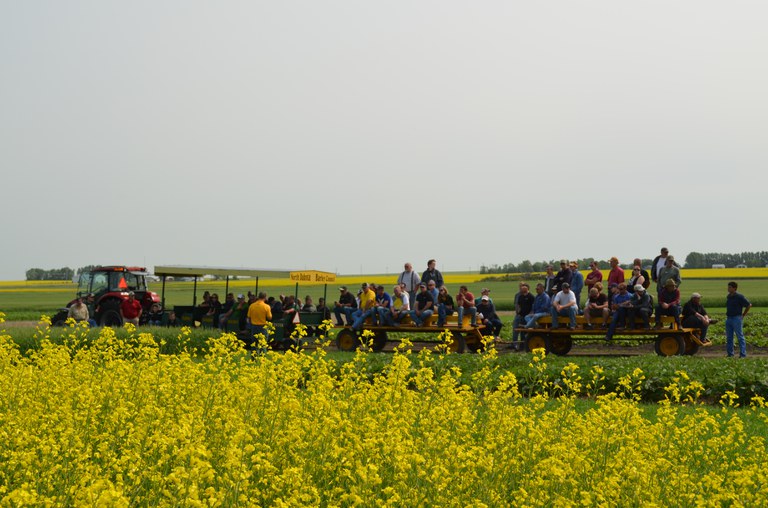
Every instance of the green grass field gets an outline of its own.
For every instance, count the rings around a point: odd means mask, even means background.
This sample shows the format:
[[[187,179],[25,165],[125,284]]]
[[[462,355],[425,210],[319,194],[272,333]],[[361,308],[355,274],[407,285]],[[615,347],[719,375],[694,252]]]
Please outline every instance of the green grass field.
[[[69,283],[51,283],[1,282],[0,287],[0,311],[5,312],[7,320],[37,320],[41,314],[53,315],[57,309],[66,305],[75,295],[77,285]],[[499,310],[512,310],[514,295],[518,290],[518,282],[482,282],[483,275],[476,274],[476,282],[467,283],[467,274],[456,278],[461,282],[453,282],[451,274],[446,274],[446,284],[453,295],[457,294],[459,284],[466,284],[477,296],[482,287],[491,288],[491,297]],[[685,302],[693,291],[703,294],[703,305],[712,311],[722,310],[725,304],[727,280],[717,279],[693,279],[684,281],[680,288]],[[297,287],[283,281],[269,280],[259,285],[259,290],[266,291],[269,295],[296,294],[301,298],[310,294],[316,303],[326,290],[324,285],[306,285]],[[768,307],[768,279],[748,279],[739,281],[739,290],[753,303],[755,312],[759,312]],[[327,297],[330,305],[337,299],[339,285],[347,285],[353,292],[363,280],[384,284],[389,288],[395,283],[396,275],[371,275],[369,276],[339,277],[336,283],[327,286]],[[165,298],[168,309],[174,305],[192,305],[194,283],[173,281],[166,284]],[[197,284],[198,303],[206,290],[217,293],[223,302],[226,288],[224,281],[204,281]],[[255,281],[230,281],[229,292],[244,294],[256,289]],[[163,286],[159,283],[153,283],[150,288],[160,294]],[[529,280],[532,286],[541,280]],[[586,298],[586,292],[582,292],[582,303]]]

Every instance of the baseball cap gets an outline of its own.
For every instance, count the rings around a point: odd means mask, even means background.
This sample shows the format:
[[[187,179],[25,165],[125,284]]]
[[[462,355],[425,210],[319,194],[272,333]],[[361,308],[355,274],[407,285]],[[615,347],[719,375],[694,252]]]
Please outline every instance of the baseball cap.
[[[642,292],[646,290],[645,289],[641,284],[638,284],[634,286],[634,291],[638,292]]]
[[[483,295],[480,300],[489,301],[489,297],[487,295]]]

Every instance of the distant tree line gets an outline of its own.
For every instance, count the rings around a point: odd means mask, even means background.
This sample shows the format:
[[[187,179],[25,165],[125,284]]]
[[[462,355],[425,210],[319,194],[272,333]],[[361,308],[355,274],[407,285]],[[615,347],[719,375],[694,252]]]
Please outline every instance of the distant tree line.
[[[88,271],[95,267],[95,265],[87,265],[76,270],[76,271],[68,267],[59,268],[46,270],[47,269],[36,268],[32,268],[26,271],[26,281],[41,280],[72,280],[76,274],[78,275],[84,271]]]
[[[488,266],[482,265],[480,268],[480,274],[530,273],[544,272],[547,265],[552,265],[557,273],[560,268],[560,260],[541,261],[533,262],[526,260],[518,264],[509,263],[502,265],[492,265]],[[593,258],[583,258],[569,261],[576,261],[580,270],[588,270],[591,262],[596,260]],[[610,265],[608,260],[597,260],[598,266],[600,270],[610,269]],[[632,267],[632,260],[627,260],[627,263],[620,263],[621,267],[627,269]],[[646,267],[651,265],[652,259],[641,259],[642,266]]]
[[[730,268],[740,265],[745,265],[748,267],[765,267],[768,263],[768,252],[764,251],[758,252],[746,252],[734,254],[722,253],[708,253],[690,252],[686,258],[684,268],[710,268],[714,265],[725,265],[725,267]]]

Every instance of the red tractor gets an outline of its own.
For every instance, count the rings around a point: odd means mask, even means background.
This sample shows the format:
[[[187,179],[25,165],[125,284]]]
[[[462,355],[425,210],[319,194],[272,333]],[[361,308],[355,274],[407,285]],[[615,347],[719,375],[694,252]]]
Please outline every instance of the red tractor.
[[[96,321],[100,326],[108,326],[117,327],[122,326],[123,322],[120,311],[122,301],[127,300],[129,291],[134,292],[134,298],[141,303],[143,310],[140,320],[140,324],[146,324],[150,307],[155,303],[159,303],[160,299],[157,294],[149,290],[146,282],[148,274],[145,268],[141,267],[109,266],[100,266],[80,274],[77,294],[77,298],[68,303],[66,308],[61,309],[52,319],[53,325],[61,325],[66,321],[68,309],[78,298],[82,298],[89,308],[90,317]],[[88,302],[87,295],[93,295],[93,300]]]

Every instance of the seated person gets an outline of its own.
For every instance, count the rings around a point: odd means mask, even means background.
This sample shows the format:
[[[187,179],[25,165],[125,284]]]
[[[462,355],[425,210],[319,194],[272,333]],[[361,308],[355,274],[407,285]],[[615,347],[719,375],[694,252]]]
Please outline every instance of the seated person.
[[[302,312],[316,312],[316,308],[310,295],[306,295],[305,297],[304,304],[301,309]]]
[[[483,325],[485,325],[485,331],[484,335],[491,335],[495,338],[499,337],[503,325],[496,312],[495,307],[487,295],[482,295],[480,304],[477,305],[477,315]]]
[[[228,322],[231,318],[238,320],[238,329],[242,330],[244,327],[240,329],[240,317],[243,316],[243,324],[245,320],[244,316],[247,312],[248,306],[245,300],[245,296],[243,294],[239,294],[235,302],[234,297],[231,293],[227,295],[227,300],[222,310],[222,314],[220,316],[218,325],[220,329],[227,329]],[[233,302],[229,306],[230,295],[232,295]]]
[[[584,325],[585,329],[592,329],[593,327],[591,320],[594,317],[603,317],[603,322],[602,327],[607,328],[609,320],[610,312],[607,295],[599,291],[597,287],[592,287],[589,291],[588,299],[585,306],[584,313],[586,324]]]
[[[215,293],[211,295],[209,303],[209,309],[206,315],[212,317],[212,323],[213,327],[218,326],[219,317],[222,312],[222,304],[219,299],[218,294]]]
[[[393,289],[394,296],[389,311],[379,309],[379,322],[385,326],[399,326],[400,322],[405,316],[410,314],[410,305],[408,292],[403,289],[402,285],[396,285]]]
[[[452,296],[448,292],[447,288],[445,286],[441,286],[439,290],[437,301],[438,317],[437,326],[441,327],[445,325],[446,317],[455,313],[455,304]]]
[[[706,338],[708,327],[717,322],[709,317],[701,302],[701,295],[698,293],[693,293],[690,299],[685,305],[682,310],[682,326],[689,328],[696,328],[700,329],[700,338],[701,342],[709,342],[709,339]]]
[[[512,348],[516,350],[520,350],[519,338],[525,341],[525,334],[520,335],[517,329],[525,326],[527,316],[533,313],[533,307],[535,298],[530,291],[530,287],[528,283],[522,282],[519,286],[519,291],[515,298],[515,316],[513,322]]]
[[[680,316],[681,312],[680,301],[680,293],[674,280],[668,278],[663,287],[659,293],[659,301],[656,310],[656,329],[662,329],[661,316],[670,316],[674,317],[676,325],[680,327]]]
[[[352,314],[357,308],[357,302],[353,294],[349,292],[347,286],[341,286],[339,290],[341,294],[338,301],[334,303],[334,312],[336,319],[338,325],[343,326],[345,323],[341,316],[344,314],[347,326],[352,324]]]
[[[331,311],[327,306],[324,298],[320,297],[318,301],[316,308],[316,312],[322,313],[322,320],[329,320],[331,315]]]
[[[375,310],[372,317],[374,323],[378,322],[381,326],[385,323],[387,314],[391,313],[391,309],[393,302],[392,297],[384,291],[384,285],[380,285],[376,287]]]
[[[643,328],[650,331],[650,317],[653,312],[651,298],[647,293],[642,284],[636,284],[634,288],[634,292],[628,307],[624,307],[627,313],[626,324],[627,329],[632,329],[635,324],[635,318],[639,315],[643,322]]]
[[[211,295],[209,291],[205,291],[203,295],[203,299],[201,303],[193,310],[193,321],[195,326],[199,326],[199,323],[205,315],[209,312],[210,308]]]
[[[88,307],[83,301],[82,297],[78,297],[75,301],[69,308],[67,314],[67,318],[73,318],[77,322],[85,321],[88,322],[89,326],[93,327],[97,326],[96,321],[90,318],[90,315]]]
[[[293,295],[284,296],[282,307],[282,316],[284,328],[284,337],[289,337],[294,331],[296,327],[296,324],[300,322],[299,312],[300,308]]]
[[[545,291],[544,284],[540,283],[536,287],[536,297],[534,298],[534,302],[532,312],[525,317],[526,323],[526,328],[535,328],[539,318],[550,315],[551,311],[551,300],[549,296]]]
[[[158,303],[153,303],[148,314],[148,325],[153,326],[162,326],[163,313],[161,305]]]
[[[475,327],[476,325],[476,319],[477,309],[475,305],[475,299],[473,294],[469,292],[467,286],[462,285],[456,299],[458,318],[458,324],[459,328],[463,328],[463,318],[465,313],[469,313],[471,317],[471,321],[470,326]]]
[[[574,330],[576,327],[576,317],[578,308],[574,293],[570,289],[570,284],[566,282],[561,283],[562,290],[558,292],[552,302],[551,315],[552,313],[552,329],[556,329],[559,327],[558,316],[565,316],[569,317],[569,329]]]
[[[180,326],[180,322],[177,317],[175,311],[169,311],[168,319],[167,324],[168,327],[175,327]]]
[[[633,295],[627,291],[627,286],[625,282],[621,282],[616,287],[617,292],[614,294],[611,305],[611,308],[613,316],[605,339],[607,341],[611,340],[617,327],[621,326],[625,326],[626,320],[626,308],[630,306],[629,302]]]
[[[434,302],[432,294],[427,289],[427,285],[423,283],[420,283],[419,288],[419,292],[416,296],[416,299],[414,307],[410,312],[411,319],[416,326],[423,326],[428,318],[434,313]]]
[[[364,282],[361,286],[361,290],[358,309],[353,312],[350,316],[353,320],[352,324],[352,328],[357,331],[361,330],[366,319],[372,316],[376,313],[376,295],[375,293],[369,284]]]

